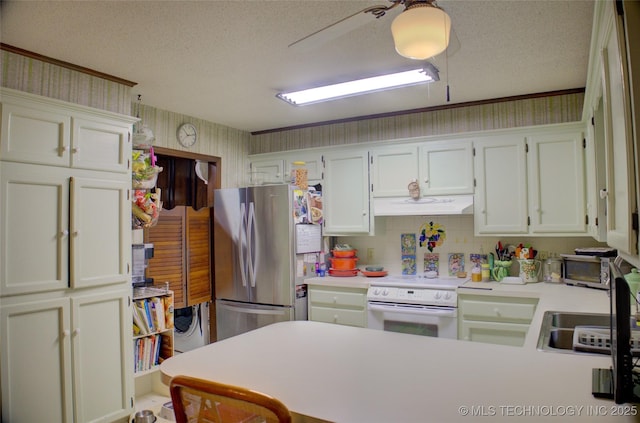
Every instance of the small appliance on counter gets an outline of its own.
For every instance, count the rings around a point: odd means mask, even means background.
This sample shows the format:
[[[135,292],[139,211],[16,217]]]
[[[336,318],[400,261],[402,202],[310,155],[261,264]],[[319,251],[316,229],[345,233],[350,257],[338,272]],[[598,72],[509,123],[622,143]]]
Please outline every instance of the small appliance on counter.
[[[605,247],[594,247],[590,248],[579,248],[575,249],[575,254],[561,254],[563,261],[563,273],[562,277],[565,284],[579,286],[608,290],[610,283],[610,268],[609,264],[614,260],[617,255],[617,250]]]
[[[149,259],[153,258],[154,254],[154,245],[149,243],[143,244],[132,244],[132,282],[133,286],[139,286],[153,283],[153,279],[145,277]]]

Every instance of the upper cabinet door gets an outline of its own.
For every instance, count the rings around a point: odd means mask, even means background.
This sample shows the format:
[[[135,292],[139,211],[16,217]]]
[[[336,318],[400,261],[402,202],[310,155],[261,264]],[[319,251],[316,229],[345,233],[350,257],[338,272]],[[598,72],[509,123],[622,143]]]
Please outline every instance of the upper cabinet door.
[[[4,162],[0,166],[0,203],[2,207],[0,214],[0,254],[2,258],[2,267],[0,267],[0,296],[56,290],[68,288],[69,232],[69,179],[67,169],[51,167],[43,171],[43,166]]]
[[[376,148],[371,151],[372,159],[372,187],[373,197],[409,197],[408,185],[411,181],[418,179],[418,156],[417,147],[413,145],[404,146],[382,147]]]
[[[70,284],[72,288],[88,287],[125,282],[130,275],[131,230],[127,223],[131,217],[131,203],[128,197],[130,183],[119,180],[106,179],[106,173],[104,179],[73,177],[71,180],[70,259]]]
[[[285,173],[284,160],[280,159],[267,159],[265,160],[255,160],[250,163],[250,171],[248,177],[248,185],[277,184],[285,182]]]
[[[420,150],[420,159],[419,163],[421,194],[424,196],[466,194],[473,194],[473,160],[472,141],[463,140],[451,140],[447,141],[428,142],[421,145]]]
[[[607,195],[607,243],[619,251],[637,257],[637,239],[634,234],[632,220],[632,210],[636,210],[636,192],[634,176],[633,140],[631,136],[631,121],[628,80],[626,71],[625,48],[622,35],[620,17],[613,14],[604,41],[604,45],[601,53],[604,107],[605,130]]]
[[[350,150],[329,153],[324,155],[325,165],[323,187],[324,234],[331,235],[370,234],[371,221],[369,190],[369,155],[367,150]]]
[[[322,153],[318,151],[298,151],[300,152],[286,153],[285,159],[285,169],[284,178],[285,182],[289,183],[291,178],[290,177],[293,166],[293,162],[304,162],[304,166],[307,170],[307,178],[310,186],[319,183],[322,179],[322,173],[323,169],[322,160]]]
[[[523,136],[513,135],[511,136],[499,136],[477,140],[474,144],[475,148],[475,167],[476,191],[474,197],[474,225],[476,235],[495,234],[522,234],[528,232],[527,219],[527,193],[525,140]]]
[[[531,234],[546,233],[567,233],[586,234],[585,172],[584,167],[585,156],[583,142],[583,132],[578,130],[558,131],[539,134],[528,137],[528,165],[529,177],[528,184],[530,223],[530,230]]]
[[[131,149],[130,133],[135,118],[103,111],[88,112],[85,108],[53,99],[25,94],[7,90],[2,92],[2,119],[0,159],[6,161],[79,168],[113,172],[126,173],[130,171]]]
[[[43,106],[37,107],[31,106],[27,107],[20,104],[2,102],[2,122],[0,160],[60,166],[68,166],[70,158],[71,138],[71,116],[50,110]]]
[[[130,127],[119,122],[106,120],[89,119],[73,117],[73,126],[71,156],[71,165],[76,168],[99,170],[114,172],[129,172],[131,155]]]

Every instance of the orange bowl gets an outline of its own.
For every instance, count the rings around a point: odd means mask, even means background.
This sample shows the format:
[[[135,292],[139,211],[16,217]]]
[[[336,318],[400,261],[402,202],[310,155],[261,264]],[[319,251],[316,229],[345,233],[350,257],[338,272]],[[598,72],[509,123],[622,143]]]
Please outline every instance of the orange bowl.
[[[337,270],[352,270],[356,268],[356,263],[358,259],[357,257],[352,257],[350,258],[331,258],[331,268]]]
[[[353,249],[351,250],[332,250],[332,253],[334,257],[339,258],[348,258],[355,257],[357,253],[357,250]]]

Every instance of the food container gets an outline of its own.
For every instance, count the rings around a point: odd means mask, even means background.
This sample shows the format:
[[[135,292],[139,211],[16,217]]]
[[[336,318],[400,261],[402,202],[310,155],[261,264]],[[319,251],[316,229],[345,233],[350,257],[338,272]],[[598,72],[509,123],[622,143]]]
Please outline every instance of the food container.
[[[353,249],[349,250],[332,250],[332,253],[334,257],[339,258],[351,258],[356,256],[357,252],[357,250]]]
[[[306,167],[306,163],[302,161],[296,161],[292,163],[291,173],[290,176],[292,185],[301,189],[305,191],[308,187],[308,172]]]
[[[357,257],[345,258],[334,258],[329,259],[331,260],[331,269],[338,270],[352,270],[356,268],[356,264],[358,259]]]

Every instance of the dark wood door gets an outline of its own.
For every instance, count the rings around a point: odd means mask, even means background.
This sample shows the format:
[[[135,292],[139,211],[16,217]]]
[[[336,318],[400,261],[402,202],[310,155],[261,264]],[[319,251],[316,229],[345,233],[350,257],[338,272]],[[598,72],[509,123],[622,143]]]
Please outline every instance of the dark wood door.
[[[150,259],[147,271],[147,276],[154,279],[154,285],[162,286],[169,281],[169,287],[174,293],[175,308],[181,308],[212,300],[211,273],[211,249],[210,208],[204,208],[196,212],[191,207],[177,206],[170,210],[162,210],[157,224],[148,230],[147,242],[154,243],[154,257]]]

